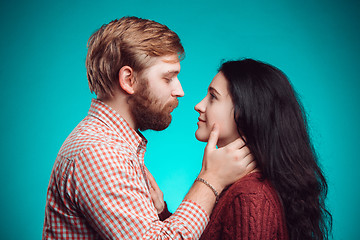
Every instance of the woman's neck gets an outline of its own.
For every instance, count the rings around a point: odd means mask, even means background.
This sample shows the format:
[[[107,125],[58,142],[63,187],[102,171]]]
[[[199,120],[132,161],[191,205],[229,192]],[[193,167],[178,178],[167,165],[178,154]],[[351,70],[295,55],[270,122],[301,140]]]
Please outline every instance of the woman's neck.
[[[235,141],[237,139],[241,137],[237,134],[231,137],[220,139],[218,140],[217,145],[218,148],[221,148]]]

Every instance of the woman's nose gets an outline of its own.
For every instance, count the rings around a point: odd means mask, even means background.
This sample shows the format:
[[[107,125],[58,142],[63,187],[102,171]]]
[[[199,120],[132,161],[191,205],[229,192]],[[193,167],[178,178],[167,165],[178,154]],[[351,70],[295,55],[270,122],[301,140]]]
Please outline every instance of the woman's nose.
[[[194,108],[195,110],[196,111],[200,113],[201,112],[205,112],[205,106],[204,102],[205,98],[203,99],[197,104],[196,104]]]

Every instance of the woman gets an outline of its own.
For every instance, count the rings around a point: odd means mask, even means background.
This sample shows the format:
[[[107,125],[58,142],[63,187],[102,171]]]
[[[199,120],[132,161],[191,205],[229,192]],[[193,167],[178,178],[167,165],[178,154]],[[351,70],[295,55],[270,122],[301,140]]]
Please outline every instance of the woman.
[[[279,69],[264,63],[249,59],[237,61],[231,61],[223,63],[210,85],[206,96],[200,103],[195,106],[195,110],[200,113],[196,138],[200,141],[207,141],[212,126],[216,122],[220,127],[218,147],[225,145],[237,138],[242,137],[254,156],[257,164],[257,169],[238,181],[222,192],[221,196],[210,217],[210,221],[203,234],[201,239],[327,239],[332,223],[331,214],[326,210],[324,202],[327,192],[327,184],[320,168],[317,163],[317,158],[309,138],[304,111],[292,87],[287,78]]]

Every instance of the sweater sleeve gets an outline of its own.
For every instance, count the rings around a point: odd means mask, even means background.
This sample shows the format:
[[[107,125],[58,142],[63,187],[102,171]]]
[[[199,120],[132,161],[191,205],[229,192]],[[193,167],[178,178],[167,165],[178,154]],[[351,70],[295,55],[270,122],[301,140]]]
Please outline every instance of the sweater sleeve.
[[[270,201],[262,194],[259,195],[255,193],[239,194],[225,210],[224,214],[226,217],[224,218],[223,235],[224,239],[262,239],[277,239],[276,234],[276,228],[278,224],[276,216],[276,211]]]
[[[159,214],[158,215],[160,220],[163,221],[170,217],[172,214],[173,213],[169,212],[166,202],[164,202],[165,204],[163,211]]]

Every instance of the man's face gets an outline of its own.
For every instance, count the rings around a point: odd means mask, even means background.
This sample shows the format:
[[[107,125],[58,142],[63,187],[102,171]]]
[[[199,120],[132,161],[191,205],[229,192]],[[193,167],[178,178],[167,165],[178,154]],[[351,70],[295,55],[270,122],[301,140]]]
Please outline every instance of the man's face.
[[[160,131],[168,127],[172,119],[171,113],[178,104],[177,98],[184,96],[184,94],[181,85],[177,76],[180,71],[180,63],[176,55],[172,56],[165,56],[156,58],[153,65],[144,71],[144,73],[139,76],[136,83],[135,93],[129,97],[130,108],[136,124],[136,128],[142,131],[149,129]]]

